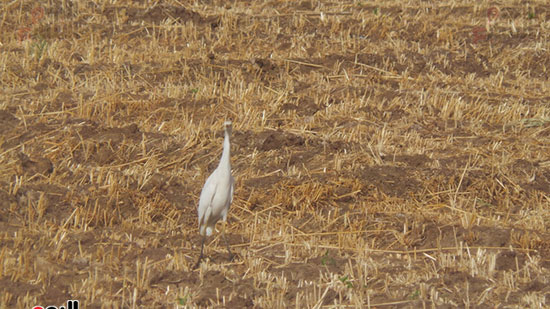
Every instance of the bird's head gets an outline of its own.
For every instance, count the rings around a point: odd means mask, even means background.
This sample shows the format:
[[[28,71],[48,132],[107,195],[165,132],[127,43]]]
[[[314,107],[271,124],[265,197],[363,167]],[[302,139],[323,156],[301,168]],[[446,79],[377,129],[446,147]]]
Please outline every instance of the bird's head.
[[[231,134],[232,130],[232,121],[225,121],[224,124],[224,128],[225,132],[228,132],[226,133]]]

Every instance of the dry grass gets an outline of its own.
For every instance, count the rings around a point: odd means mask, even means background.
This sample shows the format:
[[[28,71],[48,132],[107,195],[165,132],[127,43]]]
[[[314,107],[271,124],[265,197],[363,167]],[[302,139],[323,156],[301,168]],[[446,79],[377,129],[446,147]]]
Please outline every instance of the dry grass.
[[[473,1],[315,1],[233,1],[45,1],[39,8],[30,0],[3,1],[0,8],[0,246],[0,308],[61,305],[68,299],[79,299],[83,308],[144,308],[209,306],[278,308],[365,307],[550,307],[550,207],[549,10],[544,1],[499,1],[498,9]],[[195,271],[190,270],[199,253],[196,208],[202,183],[217,163],[221,149],[221,123],[230,117],[234,122],[233,165],[237,185],[228,225],[229,238],[237,258],[229,263],[218,233],[210,241],[205,251],[210,258]]]

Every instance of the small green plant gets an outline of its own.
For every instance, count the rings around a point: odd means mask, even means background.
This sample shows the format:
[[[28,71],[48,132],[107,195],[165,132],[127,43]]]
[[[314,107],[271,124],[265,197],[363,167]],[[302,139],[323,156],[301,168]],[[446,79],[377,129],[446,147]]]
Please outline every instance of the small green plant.
[[[494,207],[494,205],[493,205],[489,202],[485,201],[485,200],[480,198],[476,198],[476,203],[481,207]]]
[[[526,128],[539,127],[544,125],[549,122],[550,122],[550,119],[546,118],[525,118],[527,119],[522,119],[521,121]]]
[[[420,291],[419,290],[415,290],[414,292],[409,295],[409,297],[411,300],[418,299],[420,295]]]
[[[321,259],[321,261],[322,265],[326,265],[330,264],[331,265],[335,265],[335,260],[329,254],[328,250],[327,250]]]
[[[379,8],[377,7],[378,8],[374,8],[373,11],[374,15],[379,15]]]
[[[177,300],[178,305],[185,306],[188,298],[188,295],[183,296],[185,297],[178,297]]]
[[[198,88],[194,88],[189,91],[192,91],[190,92],[194,94],[198,93],[199,89]]]
[[[39,35],[37,39],[32,41],[33,42],[30,48],[30,55],[39,61],[42,57],[47,47],[47,42],[43,37]]]
[[[528,13],[528,19],[534,19],[535,17],[535,13],[536,12],[532,11]]]
[[[349,288],[353,288],[353,285],[351,281],[348,276],[347,274],[346,276],[340,277],[339,280],[343,283]]]

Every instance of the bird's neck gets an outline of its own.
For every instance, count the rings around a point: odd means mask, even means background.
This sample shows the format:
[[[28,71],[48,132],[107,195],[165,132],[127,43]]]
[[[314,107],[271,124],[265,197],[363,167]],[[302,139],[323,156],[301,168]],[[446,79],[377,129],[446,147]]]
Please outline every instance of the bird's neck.
[[[221,167],[226,167],[230,169],[230,137],[228,132],[226,130],[224,139],[222,156],[219,165]]]

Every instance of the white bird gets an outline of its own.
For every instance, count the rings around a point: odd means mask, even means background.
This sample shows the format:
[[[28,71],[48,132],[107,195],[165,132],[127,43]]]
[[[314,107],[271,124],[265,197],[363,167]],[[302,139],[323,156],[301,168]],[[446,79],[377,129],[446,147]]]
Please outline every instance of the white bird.
[[[225,225],[230,205],[233,199],[234,183],[234,179],[231,174],[230,151],[230,137],[232,129],[232,122],[227,120],[224,124],[224,138],[222,155],[218,166],[207,179],[202,189],[199,201],[198,210],[199,231],[202,236],[201,250],[199,258],[194,268],[198,267],[203,256],[204,245],[206,237],[212,235],[216,223],[221,219],[224,223],[224,229],[223,234],[227,249],[232,260],[233,254],[231,253],[225,232]]]

